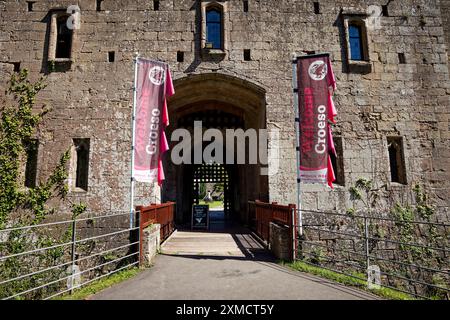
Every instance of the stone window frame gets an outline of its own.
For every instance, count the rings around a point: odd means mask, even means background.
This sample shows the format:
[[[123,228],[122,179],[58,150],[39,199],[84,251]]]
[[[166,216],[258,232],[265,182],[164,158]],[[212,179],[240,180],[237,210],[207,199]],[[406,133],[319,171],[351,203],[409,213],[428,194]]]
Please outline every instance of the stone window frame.
[[[36,187],[37,183],[38,171],[39,158],[40,144],[40,140],[37,138],[33,138],[28,141],[25,149],[25,153],[26,153],[25,157],[24,170],[24,184],[25,188],[32,188]]]
[[[372,71],[371,70],[371,60],[370,47],[369,45],[370,41],[370,37],[368,31],[367,22],[368,15],[365,11],[352,9],[347,9],[342,11],[341,15],[343,24],[344,35],[345,43],[345,48],[346,60],[348,67],[349,71],[356,71],[362,69],[368,72]],[[361,39],[362,51],[363,55],[362,60],[351,60],[351,53],[349,27],[351,25],[357,25],[361,30]]]
[[[344,158],[344,139],[342,135],[337,135],[333,136],[333,141],[336,148],[336,153],[337,153],[336,157],[334,157],[336,168],[335,175],[336,179],[334,183],[332,184],[336,186],[345,187],[346,185],[345,169]],[[333,158],[332,154],[329,155]],[[334,166],[333,164],[333,168],[334,170]]]
[[[405,138],[402,136],[390,135],[386,137],[385,141],[386,143],[386,148],[388,169],[388,173],[389,177],[388,180],[391,185],[408,185],[408,176],[407,165],[406,161],[407,157],[405,147]],[[392,166],[390,158],[390,149],[392,145],[394,145],[396,152],[397,175],[399,181],[393,181],[392,176],[391,168]]]
[[[70,192],[81,193],[86,193],[89,189],[89,175],[91,159],[91,138],[73,138],[70,153],[71,153],[70,162],[70,168],[68,178],[68,184]],[[78,159],[79,149],[80,147],[85,148],[87,155],[87,160],[86,158],[87,165],[85,168],[85,179],[86,177],[85,185],[81,187],[77,186],[78,174],[78,163],[79,165]]]
[[[225,55],[228,50],[228,27],[227,18],[229,14],[228,9],[228,1],[201,1],[201,49],[203,54],[210,55],[216,55],[220,56]],[[218,9],[222,15],[222,49],[211,49],[206,47],[207,40],[206,35],[206,11],[211,8]]]
[[[70,13],[68,13],[66,9],[54,9],[50,11],[50,27],[48,49],[48,54],[47,59],[49,62],[52,61],[56,63],[65,63],[73,61],[73,56],[74,44],[76,36],[76,29],[72,29],[72,35],[70,53],[70,58],[56,58],[57,42],[57,20],[62,17],[70,18]]]

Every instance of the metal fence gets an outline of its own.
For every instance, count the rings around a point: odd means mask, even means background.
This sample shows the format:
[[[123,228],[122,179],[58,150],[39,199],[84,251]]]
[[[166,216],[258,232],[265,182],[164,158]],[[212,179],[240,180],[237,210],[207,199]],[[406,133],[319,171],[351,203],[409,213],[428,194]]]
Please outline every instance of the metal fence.
[[[64,294],[72,293],[76,289],[97,280],[138,264],[140,252],[139,240],[139,225],[130,228],[130,212],[124,212],[110,213],[108,214],[78,219],[50,222],[26,226],[17,226],[0,230],[0,299],[51,299]],[[139,218],[139,211],[135,214]]]
[[[434,298],[441,299],[449,299],[450,270],[449,259],[449,224],[435,222],[394,219],[387,215],[378,217],[361,215],[352,215],[340,213],[302,210],[302,224],[296,226],[298,232],[302,228],[302,235],[297,237],[298,244],[295,258],[306,263],[323,268],[349,276],[362,284],[372,284],[409,294],[416,297],[426,299]]]

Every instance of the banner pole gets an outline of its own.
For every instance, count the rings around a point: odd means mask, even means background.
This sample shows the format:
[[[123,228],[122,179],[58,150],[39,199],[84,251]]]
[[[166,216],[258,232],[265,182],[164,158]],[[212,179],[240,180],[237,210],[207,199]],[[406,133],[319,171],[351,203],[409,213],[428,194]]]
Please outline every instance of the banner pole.
[[[292,57],[292,84],[294,99],[295,128],[296,132],[296,159],[297,167],[296,165],[297,177],[297,202],[299,234],[301,237],[303,234],[302,216],[301,207],[301,195],[300,172],[300,115],[298,107],[299,105],[298,97],[299,95],[299,91],[297,77],[297,56],[295,52]]]
[[[139,56],[138,52],[133,59],[134,65],[134,74],[133,95],[133,99],[132,122],[132,135],[131,158],[131,168],[130,191],[130,229],[134,227],[134,190],[135,186],[134,173],[135,151],[135,134],[136,114],[136,110],[137,88],[137,78],[138,62]]]

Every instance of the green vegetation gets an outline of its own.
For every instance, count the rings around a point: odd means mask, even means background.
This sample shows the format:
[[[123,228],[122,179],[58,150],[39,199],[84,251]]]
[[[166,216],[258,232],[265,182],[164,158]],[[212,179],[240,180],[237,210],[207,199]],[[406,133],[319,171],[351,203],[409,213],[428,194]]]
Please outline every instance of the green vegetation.
[[[138,268],[129,268],[131,269],[126,269],[92,282],[92,283],[78,289],[75,289],[72,295],[67,294],[67,295],[56,297],[53,299],[58,300],[84,300],[90,296],[95,294],[105,289],[135,276],[142,270]]]
[[[387,276],[392,286],[405,291],[417,292],[422,295],[434,299],[448,299],[448,293],[445,289],[448,285],[442,276],[426,269],[427,267],[443,270],[447,269],[448,263],[441,251],[431,249],[426,247],[444,248],[448,246],[448,240],[443,234],[438,232],[438,227],[432,224],[421,224],[416,221],[432,222],[436,210],[429,202],[429,197],[419,185],[415,185],[413,192],[415,200],[413,204],[396,202],[384,218],[391,218],[392,222],[374,219],[364,219],[360,216],[380,217],[380,212],[377,208],[377,203],[383,192],[382,188],[375,188],[373,181],[360,177],[349,189],[350,199],[353,203],[352,207],[347,209],[347,214],[351,219],[352,225],[346,227],[357,229],[360,235],[365,235],[365,223],[367,223],[369,237],[368,244],[369,255],[380,256],[386,260],[375,261],[378,266],[392,274]],[[324,259],[328,258],[331,262],[341,257],[338,249],[324,253],[320,248],[314,247],[304,262],[308,262],[321,266]],[[329,222],[329,228],[339,230],[342,222],[336,217],[334,221]],[[394,257],[387,257],[383,255],[387,248],[386,242],[394,252]],[[363,259],[359,259],[358,263],[364,270],[366,263]],[[441,287],[439,288],[418,284],[418,281]],[[358,245],[365,246],[364,239]],[[422,268],[417,267],[413,265],[421,266]]]
[[[45,86],[43,78],[32,84],[28,79],[28,71],[24,69],[17,74],[12,75],[7,93],[13,97],[16,102],[11,106],[2,106],[0,110],[1,115],[0,122],[0,229],[21,227],[40,224],[49,216],[55,213],[55,209],[48,206],[48,201],[57,197],[65,199],[68,192],[68,188],[65,182],[68,176],[66,165],[70,156],[69,151],[63,152],[54,170],[47,179],[38,183],[35,187],[25,188],[21,173],[29,148],[35,147],[34,136],[45,114],[51,110],[44,106],[37,113],[34,106],[36,96]],[[31,229],[23,229],[6,232],[1,236],[7,239],[0,244],[0,254],[5,256],[18,254],[39,248],[52,246],[70,241],[72,234],[71,225],[65,230],[60,230],[59,236],[55,240],[55,234],[39,228]],[[0,279],[10,279],[65,262],[64,258],[67,253],[64,247],[58,247],[48,250],[41,251],[31,255],[15,256],[2,261],[0,265]],[[20,279],[0,286],[0,298],[10,296],[65,276],[65,270],[59,268]],[[17,299],[38,299],[47,296],[63,285],[62,281],[15,298]],[[75,217],[84,212],[87,207],[83,204],[72,204],[72,216]]]
[[[202,200],[200,200],[199,203],[201,205],[209,205],[210,210],[211,209],[218,208],[223,208],[223,202],[221,201],[206,202]]]
[[[354,276],[354,277],[336,272],[323,268],[311,265],[307,263],[299,261],[296,261],[292,263],[281,263],[295,270],[312,274],[337,282],[343,284],[360,288],[375,294],[384,298],[395,300],[416,300],[413,296],[388,288],[382,287],[379,289],[369,289],[367,286],[367,281],[361,279],[367,278],[364,274],[353,272],[347,272],[350,274]]]

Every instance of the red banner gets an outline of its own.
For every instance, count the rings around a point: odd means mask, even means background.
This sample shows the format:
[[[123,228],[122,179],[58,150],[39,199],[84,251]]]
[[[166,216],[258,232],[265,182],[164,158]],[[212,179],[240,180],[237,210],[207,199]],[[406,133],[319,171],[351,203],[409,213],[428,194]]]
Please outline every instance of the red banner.
[[[169,67],[166,63],[142,59],[138,59],[137,80],[135,140],[134,159],[134,172],[133,176],[136,181],[151,183],[157,181],[160,186],[164,179],[164,175],[161,157],[164,152],[168,150],[168,145],[164,130],[169,123],[169,121],[166,98],[174,94],[174,90],[171,78]]]
[[[300,181],[307,183],[314,183],[329,184],[332,188],[332,183],[335,179],[330,157],[329,152],[335,153],[331,132],[330,122],[334,122],[334,116],[336,116],[336,111],[332,99],[332,92],[335,88],[335,80],[328,54],[320,54],[322,55],[302,56],[297,59],[297,70],[300,126]]]

